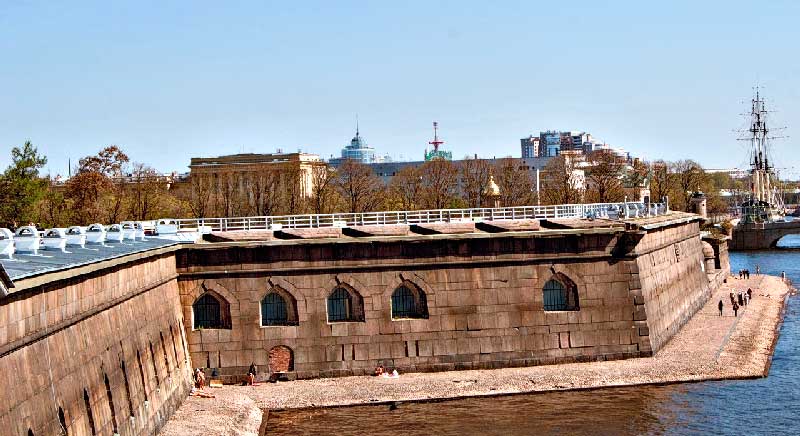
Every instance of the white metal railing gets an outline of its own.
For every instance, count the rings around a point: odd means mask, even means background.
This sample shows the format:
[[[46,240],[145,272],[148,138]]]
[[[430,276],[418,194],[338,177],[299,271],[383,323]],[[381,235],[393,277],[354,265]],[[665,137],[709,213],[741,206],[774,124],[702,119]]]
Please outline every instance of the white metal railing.
[[[194,230],[203,233],[211,231],[271,230],[305,228],[327,228],[378,225],[418,224],[452,222],[569,218],[599,218],[622,219],[660,215],[668,213],[668,205],[664,203],[622,202],[618,203],[571,204],[563,205],[507,207],[497,208],[447,209],[407,211],[388,211],[357,213],[313,214],[299,215],[176,219],[178,229],[186,231]]]

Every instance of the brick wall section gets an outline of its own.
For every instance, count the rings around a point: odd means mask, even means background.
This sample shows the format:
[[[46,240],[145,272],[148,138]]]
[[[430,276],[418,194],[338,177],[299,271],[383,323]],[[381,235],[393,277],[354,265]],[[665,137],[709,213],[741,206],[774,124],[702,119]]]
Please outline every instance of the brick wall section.
[[[379,363],[405,371],[428,371],[544,364],[576,361],[614,359],[649,355],[673,335],[708,293],[707,279],[700,268],[702,255],[696,222],[650,231],[640,241],[620,241],[620,235],[593,234],[538,238],[532,234],[512,237],[395,240],[391,242],[318,243],[314,244],[191,248],[177,254],[184,319],[191,320],[191,305],[205,287],[226,296],[232,307],[232,330],[193,330],[186,325],[192,360],[221,367],[221,374],[244,374],[251,362],[266,369],[271,348],[282,344],[293,349],[295,369],[299,378],[367,374]],[[259,302],[274,285],[286,290],[296,298],[299,326],[261,327]],[[326,299],[337,283],[344,283],[358,291],[364,300],[365,322],[327,323]],[[544,312],[542,287],[556,272],[565,274],[578,285],[581,310],[572,312]],[[404,281],[410,281],[427,294],[429,319],[391,320],[391,293]],[[634,254],[618,255],[620,245],[636,248]],[[674,263],[675,245],[680,247],[682,262]]]
[[[89,395],[95,429],[98,435],[111,435],[113,427],[104,377],[108,376],[119,433],[125,435],[153,435],[184,399],[190,387],[191,371],[184,351],[183,330],[175,272],[174,256],[170,254],[81,277],[67,279],[17,293],[0,301],[0,320],[6,333],[0,345],[0,382],[4,400],[0,406],[0,428],[3,434],[26,435],[29,429],[36,435],[60,434],[58,407],[63,409],[69,435],[91,435],[83,395],[85,388]],[[138,349],[142,363],[146,387],[142,387],[142,379],[136,355]],[[149,342],[153,344],[155,359],[150,358]],[[127,388],[121,365],[123,360],[126,368]],[[157,386],[153,361],[158,372],[159,381]],[[145,406],[145,389],[149,400]],[[132,407],[134,418],[130,418]]]

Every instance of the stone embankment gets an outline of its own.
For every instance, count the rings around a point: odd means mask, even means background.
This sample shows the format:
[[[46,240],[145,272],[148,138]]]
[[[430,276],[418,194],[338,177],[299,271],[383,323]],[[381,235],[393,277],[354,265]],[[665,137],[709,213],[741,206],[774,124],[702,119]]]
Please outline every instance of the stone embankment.
[[[351,377],[303,380],[255,386],[229,386],[208,390],[217,396],[212,399],[189,397],[160,434],[170,436],[194,434],[201,428],[205,434],[257,434],[260,423],[254,416],[261,410],[268,410],[386,403],[398,401],[417,401],[549,391],[719,380],[763,377],[768,373],[779,326],[790,287],[779,278],[770,276],[753,276],[750,280],[729,279],[728,283],[718,288],[704,306],[663,349],[653,357],[611,361],[500,369],[404,374],[398,379],[367,377]],[[729,298],[729,292],[745,290],[749,287],[754,290],[752,302],[739,310],[738,317],[734,317]],[[724,305],[723,317],[718,315],[717,305],[721,299]]]

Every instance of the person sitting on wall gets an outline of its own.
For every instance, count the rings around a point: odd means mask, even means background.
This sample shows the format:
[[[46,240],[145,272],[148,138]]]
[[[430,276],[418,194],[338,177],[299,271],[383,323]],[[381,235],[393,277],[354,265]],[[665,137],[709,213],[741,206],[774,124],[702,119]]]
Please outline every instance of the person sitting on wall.
[[[378,365],[375,369],[374,374],[374,376],[382,376],[384,373],[384,368],[382,365]]]

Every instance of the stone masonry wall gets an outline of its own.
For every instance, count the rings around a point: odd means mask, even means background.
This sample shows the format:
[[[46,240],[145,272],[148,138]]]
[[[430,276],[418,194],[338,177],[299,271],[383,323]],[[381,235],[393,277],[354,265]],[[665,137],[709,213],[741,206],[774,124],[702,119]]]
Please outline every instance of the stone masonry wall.
[[[169,254],[103,270],[84,276],[65,279],[15,293],[0,302],[0,382],[4,400],[0,406],[0,427],[3,435],[48,435],[67,434],[72,435],[150,435],[155,433],[187,395],[191,382],[191,368],[188,363],[175,272],[174,256]]]
[[[271,348],[283,345],[292,349],[296,374],[300,378],[370,373],[379,362],[402,371],[428,371],[525,365],[623,358],[651,354],[647,329],[635,329],[635,291],[640,291],[639,267],[635,258],[615,258],[611,253],[617,245],[617,235],[568,235],[543,241],[531,236],[478,241],[416,238],[413,242],[395,241],[377,247],[373,244],[302,244],[189,249],[179,254],[180,290],[193,365],[220,368],[220,375],[244,375],[252,362],[266,372]],[[192,303],[209,289],[229,302],[232,322],[231,329],[192,329]],[[363,299],[365,322],[328,323],[326,311],[326,298],[339,283],[356,290]],[[272,288],[279,288],[294,297],[299,322],[297,326],[261,327],[260,302]],[[542,287],[558,272],[574,280],[579,293],[580,311],[544,312]],[[403,282],[410,282],[426,294],[429,318],[391,320],[391,294]]]
[[[654,352],[661,348],[691,317],[705,302],[710,296],[712,290],[708,283],[708,277],[701,267],[704,260],[697,222],[670,226],[650,231],[636,246],[639,289],[633,289],[636,300],[635,322],[639,336],[649,338],[650,346]],[[640,346],[645,349],[647,345],[643,342]]]
[[[623,262],[613,264],[604,262],[496,267],[450,268],[359,273],[298,275],[272,275],[261,277],[180,281],[186,320],[191,319],[191,304],[196,298],[201,284],[223,296],[231,303],[232,329],[188,330],[188,340],[194,365],[228,368],[228,372],[244,374],[252,362],[266,371],[270,349],[283,345],[293,350],[295,371],[300,378],[369,373],[380,362],[403,371],[425,371],[550,363],[579,360],[614,359],[638,355],[638,349],[633,337],[633,305],[628,295],[629,265]],[[275,285],[295,296],[299,318],[299,326],[260,327],[260,301]],[[364,300],[365,322],[327,323],[326,299],[338,282],[347,284],[360,293]],[[541,288],[553,275],[552,268],[575,280],[579,288],[580,311],[562,312],[544,312]],[[391,320],[391,294],[403,281],[410,281],[426,293],[429,315],[428,319]]]

